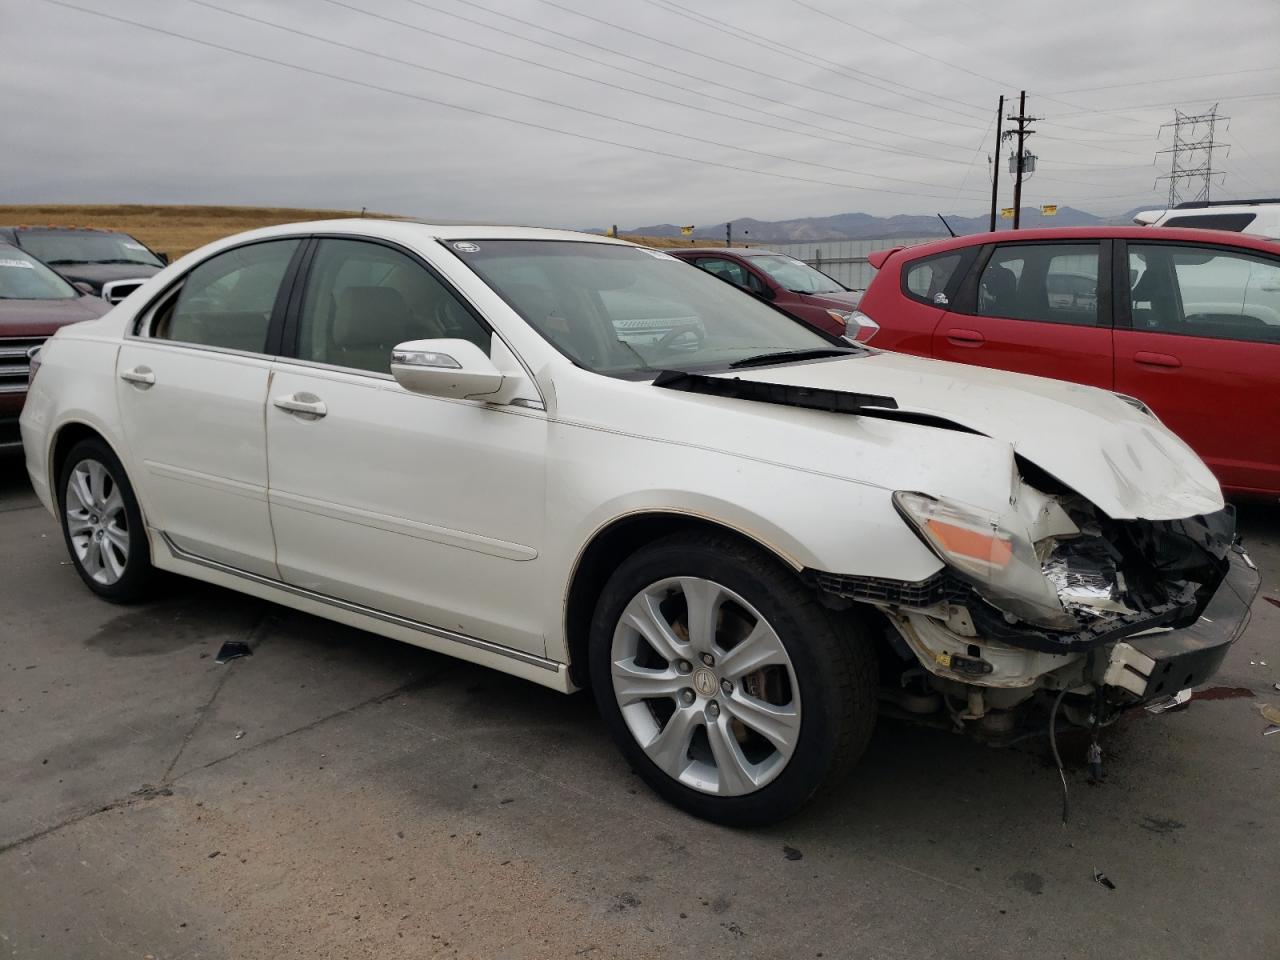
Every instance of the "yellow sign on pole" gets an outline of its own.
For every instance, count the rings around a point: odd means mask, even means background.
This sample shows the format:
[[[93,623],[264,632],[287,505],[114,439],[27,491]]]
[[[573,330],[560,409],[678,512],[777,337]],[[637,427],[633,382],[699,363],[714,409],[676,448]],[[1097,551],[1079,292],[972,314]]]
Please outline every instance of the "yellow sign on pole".
[[[680,227],[681,234],[685,236],[690,236],[695,228],[692,224],[691,226],[684,226]]]
[[[1000,213],[1001,219],[1011,220],[1014,216],[1014,208],[1009,207],[1007,208],[1002,208]]]
[[[1048,204],[1040,206],[1040,213],[1044,216],[1055,216],[1057,212],[1058,208],[1056,204]]]

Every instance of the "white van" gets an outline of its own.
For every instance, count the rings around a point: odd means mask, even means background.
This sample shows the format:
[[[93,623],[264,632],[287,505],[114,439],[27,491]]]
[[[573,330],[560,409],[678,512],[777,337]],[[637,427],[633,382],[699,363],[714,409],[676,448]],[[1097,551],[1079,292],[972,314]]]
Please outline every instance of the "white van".
[[[1247,200],[1183,202],[1173,208],[1143,211],[1134,216],[1134,222],[1144,226],[1187,227],[1243,232],[1267,237],[1280,238],[1280,198]]]

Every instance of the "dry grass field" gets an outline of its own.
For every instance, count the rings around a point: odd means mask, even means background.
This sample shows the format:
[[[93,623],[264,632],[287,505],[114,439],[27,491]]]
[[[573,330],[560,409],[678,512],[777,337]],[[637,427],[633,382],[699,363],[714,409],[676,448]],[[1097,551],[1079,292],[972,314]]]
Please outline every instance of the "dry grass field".
[[[155,250],[164,252],[174,259],[211,241],[239,232],[259,227],[290,222],[359,216],[359,212],[320,209],[180,205],[0,205],[0,225],[78,225],[121,230],[134,236]],[[625,239],[652,246],[665,247],[689,245],[689,241],[670,238],[648,238],[623,235]],[[389,213],[375,216],[395,216]]]

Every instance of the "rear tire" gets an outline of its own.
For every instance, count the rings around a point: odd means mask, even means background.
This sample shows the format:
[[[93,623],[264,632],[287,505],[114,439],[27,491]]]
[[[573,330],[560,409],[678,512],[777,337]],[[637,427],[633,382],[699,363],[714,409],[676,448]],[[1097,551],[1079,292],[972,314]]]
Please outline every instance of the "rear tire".
[[[105,442],[95,437],[81,440],[68,452],[58,476],[58,508],[65,543],[74,566],[84,582],[94,593],[110,601],[124,603],[143,598],[151,584],[155,572],[150,560],[149,542],[138,502],[121,462]]]
[[[839,782],[864,751],[875,724],[877,671],[873,644],[849,617],[836,619],[787,567],[765,552],[726,534],[679,534],[652,543],[623,562],[607,583],[597,603],[590,634],[589,665],[594,696],[610,732],[635,771],[658,793],[687,812],[717,823],[742,827],[772,824],[796,812],[822,788]]]

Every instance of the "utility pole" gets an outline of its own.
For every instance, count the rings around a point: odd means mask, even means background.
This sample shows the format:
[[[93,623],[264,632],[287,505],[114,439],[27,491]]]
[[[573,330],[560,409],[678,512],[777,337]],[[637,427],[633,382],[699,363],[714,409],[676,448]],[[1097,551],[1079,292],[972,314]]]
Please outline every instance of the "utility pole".
[[[726,247],[732,247],[731,234],[731,222],[726,222]]]
[[[1040,118],[1026,116],[1025,106],[1026,93],[1024,89],[1020,94],[1018,115],[1007,118],[1017,123],[1017,130],[1005,133],[1005,137],[1016,137],[1017,142],[1016,153],[1016,174],[1013,207],[1013,230],[1019,229],[1020,222],[1021,194],[1026,156],[1024,146],[1026,138],[1035,131],[1028,126]]]
[[[1171,154],[1171,173],[1158,178],[1169,180],[1168,208],[1172,208],[1184,200],[1209,201],[1213,174],[1212,159],[1214,149],[1230,147],[1225,143],[1215,142],[1214,135],[1217,122],[1231,119],[1217,113],[1219,104],[1215,104],[1209,112],[1197,115],[1189,115],[1175,109],[1175,121],[1161,126],[1161,130],[1173,128],[1173,146],[1158,153]],[[1194,196],[1184,196],[1179,187],[1180,181],[1193,181],[1198,179],[1202,182]]]
[[[992,188],[989,227],[989,232],[994,232],[996,228],[996,220],[998,209],[998,193],[1000,158],[1000,146],[1002,138],[1002,125],[1004,105],[1004,96],[1000,95],[996,121],[996,144],[992,175]]]

